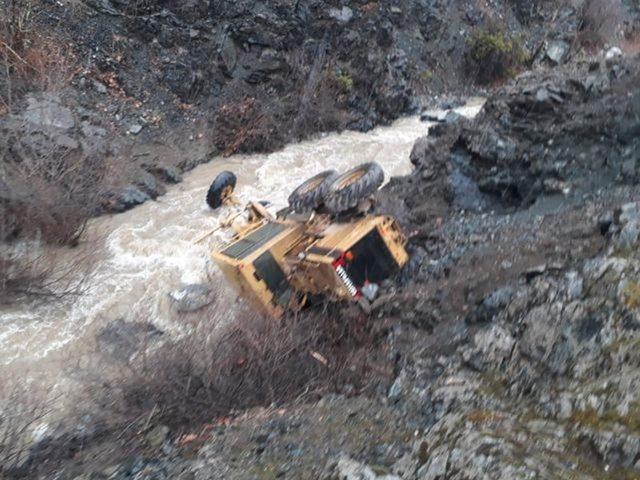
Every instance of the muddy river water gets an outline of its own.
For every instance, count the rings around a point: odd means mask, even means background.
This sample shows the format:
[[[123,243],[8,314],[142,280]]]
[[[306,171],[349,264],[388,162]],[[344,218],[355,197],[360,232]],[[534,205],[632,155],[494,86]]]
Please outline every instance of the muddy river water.
[[[232,170],[238,177],[237,195],[241,201],[268,200],[276,208],[285,206],[290,192],[310,176],[330,168],[342,172],[363,162],[376,161],[382,165],[388,177],[406,174],[411,171],[409,154],[415,140],[427,133],[429,125],[412,116],[367,133],[345,132],[290,145],[278,152],[267,155],[238,155],[204,164],[185,175],[183,183],[170,187],[165,196],[121,214],[100,217],[91,221],[81,248],[92,253],[92,274],[84,280],[84,294],[53,304],[18,305],[0,312],[0,376],[26,371],[56,383],[64,373],[62,368],[78,349],[85,350],[95,343],[95,332],[116,319],[150,322],[165,332],[180,327],[169,306],[168,293],[184,284],[206,282],[222,283],[222,279],[209,259],[210,250],[223,239],[224,233],[215,234],[200,244],[193,242],[204,232],[216,226],[219,220],[233,211],[233,207],[224,207],[214,213],[205,203],[206,192],[212,180],[221,170]],[[476,115],[482,106],[479,99],[456,111],[467,116]],[[219,304],[219,314],[228,317],[236,298],[230,291],[228,300]]]

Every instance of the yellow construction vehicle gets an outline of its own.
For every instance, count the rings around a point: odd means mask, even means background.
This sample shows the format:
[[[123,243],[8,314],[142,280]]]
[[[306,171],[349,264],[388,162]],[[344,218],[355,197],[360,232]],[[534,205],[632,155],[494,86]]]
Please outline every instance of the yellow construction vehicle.
[[[341,175],[331,172],[325,172],[310,179],[293,192],[289,199],[290,207],[272,216],[262,204],[251,202],[247,208],[249,215],[248,223],[238,228],[229,244],[211,254],[225,276],[243,297],[259,310],[274,317],[281,317],[286,311],[301,309],[309,296],[321,296],[334,301],[353,299],[366,307],[375,297],[379,284],[409,261],[405,248],[406,240],[395,220],[387,216],[374,216],[366,213],[370,205],[371,197],[383,182],[384,175],[379,165],[371,162]],[[227,196],[218,205],[230,198],[231,192],[214,181],[213,187]],[[231,182],[230,172],[222,172],[225,179],[235,187],[235,176]]]

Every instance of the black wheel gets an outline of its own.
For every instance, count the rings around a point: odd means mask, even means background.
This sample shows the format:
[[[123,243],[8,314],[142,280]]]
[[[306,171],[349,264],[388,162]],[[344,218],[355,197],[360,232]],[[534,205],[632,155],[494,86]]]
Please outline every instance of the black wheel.
[[[341,213],[357,206],[360,201],[365,199],[377,191],[384,181],[384,173],[381,167],[378,163],[370,162],[357,167],[334,179],[328,187],[324,202],[325,206],[333,213]]]
[[[338,175],[334,170],[329,170],[314,176],[303,183],[292,192],[288,199],[290,207],[297,213],[304,213],[314,210],[319,207],[322,203],[328,187]]]
[[[237,180],[235,175],[231,172],[227,171],[223,171],[215,178],[208,191],[206,199],[207,204],[213,209],[220,207],[226,199],[230,197],[234,190]]]

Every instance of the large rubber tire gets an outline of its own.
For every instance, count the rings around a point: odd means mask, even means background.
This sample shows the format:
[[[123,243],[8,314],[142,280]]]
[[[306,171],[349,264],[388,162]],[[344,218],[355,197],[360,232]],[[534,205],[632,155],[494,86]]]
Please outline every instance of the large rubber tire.
[[[290,207],[297,213],[304,213],[315,210],[323,203],[328,187],[338,175],[334,170],[327,170],[309,179],[296,188],[291,194],[288,199]]]
[[[324,203],[328,210],[333,213],[341,213],[357,206],[360,201],[365,199],[377,191],[384,181],[384,171],[378,163],[372,162],[364,164],[349,171],[338,177],[329,185],[324,201]]]
[[[228,171],[223,171],[215,178],[208,191],[206,198],[207,204],[213,209],[220,207],[229,193],[232,193],[236,185],[237,179],[233,173]]]

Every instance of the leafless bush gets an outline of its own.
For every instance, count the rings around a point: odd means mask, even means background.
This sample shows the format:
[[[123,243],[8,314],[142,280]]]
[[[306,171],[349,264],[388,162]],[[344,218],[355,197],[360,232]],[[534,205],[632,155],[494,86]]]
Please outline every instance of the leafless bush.
[[[25,238],[39,238],[49,244],[75,244],[82,233],[88,219],[95,211],[96,207],[111,181],[109,165],[101,159],[88,157],[77,151],[72,152],[63,150],[54,151],[43,155],[28,147],[17,156],[15,150],[11,154],[0,155],[3,161],[2,169],[3,181],[0,187],[0,206],[3,221],[0,226],[1,240],[20,237]]]
[[[31,294],[55,296],[77,290],[76,279],[83,262],[80,254],[73,262],[62,262],[55,256],[56,248],[65,245],[76,245],[85,228],[88,219],[94,215],[103,195],[118,183],[113,165],[101,158],[87,157],[80,151],[56,147],[55,143],[45,137],[35,141],[31,133],[23,128],[11,130],[0,148],[0,301],[20,295]]]
[[[33,0],[0,0],[0,9],[3,13],[0,18],[0,113],[10,111],[15,100],[27,91],[34,90],[58,90],[69,82],[77,70],[78,66],[71,48],[56,39],[44,36],[33,22],[37,14]]]
[[[294,98],[295,114],[290,129],[295,139],[299,140],[306,138],[315,133],[330,131],[338,131],[344,129],[347,122],[347,113],[340,105],[352,91],[354,86],[352,78],[346,74],[336,75],[330,64],[326,63],[324,54],[321,48],[311,66],[307,65],[302,54],[294,55],[291,60],[291,75],[296,85],[297,94]]]
[[[29,470],[28,463],[31,449],[35,442],[37,435],[37,428],[44,424],[45,418],[51,411],[51,404],[47,392],[34,391],[31,386],[18,379],[11,379],[5,378],[0,385],[0,477],[9,472],[21,471],[22,475],[27,475]]]
[[[327,58],[326,51],[328,47],[328,37],[324,37],[319,43],[315,52],[310,59],[302,51],[292,54],[289,59],[290,73],[289,77],[296,86],[295,105],[295,115],[292,123],[291,130],[295,138],[299,140],[317,132],[343,130],[347,122],[346,112],[339,106],[353,90],[353,79],[347,74],[337,75],[331,63]]]
[[[316,133],[343,129],[347,123],[346,110],[341,107],[353,88],[353,81],[346,76],[338,76],[325,62],[322,54],[308,65],[302,54],[293,54],[290,60],[289,70],[281,92],[275,98],[272,93],[263,91],[258,87],[250,88],[242,81],[236,82],[227,89],[226,99],[214,114],[214,144],[226,154],[261,152],[272,151],[283,147],[287,142],[306,138]]]
[[[599,48],[609,43],[616,42],[620,37],[621,31],[625,16],[625,7],[622,0],[586,0],[583,6],[581,14],[581,21],[579,29],[579,40],[584,46],[594,48]]]
[[[286,137],[282,127],[287,123],[284,114],[282,104],[265,98],[256,98],[256,96],[239,94],[230,96],[231,99],[223,104],[216,113],[214,121],[216,127],[214,141],[217,147],[221,149],[226,157],[235,153],[246,153],[270,151],[280,148],[286,143]]]
[[[97,398],[98,408],[121,425],[135,425],[140,431],[154,424],[169,425],[174,431],[203,425],[250,407],[283,402],[305,396],[312,396],[334,390],[347,383],[357,388],[363,384],[367,369],[366,363],[372,344],[371,332],[354,324],[321,315],[310,315],[303,318],[276,321],[247,313],[227,327],[220,329],[206,321],[200,323],[187,337],[144,352],[139,361],[123,372],[124,376],[114,381],[100,380],[100,388],[91,388],[91,395]]]
[[[86,281],[93,269],[91,256],[87,254],[68,255],[73,258],[69,260],[60,259],[61,248],[44,245],[40,242],[32,240],[7,243],[0,243],[0,305],[12,303],[24,298],[37,299],[44,301],[59,300],[69,296],[81,295],[85,290]]]

